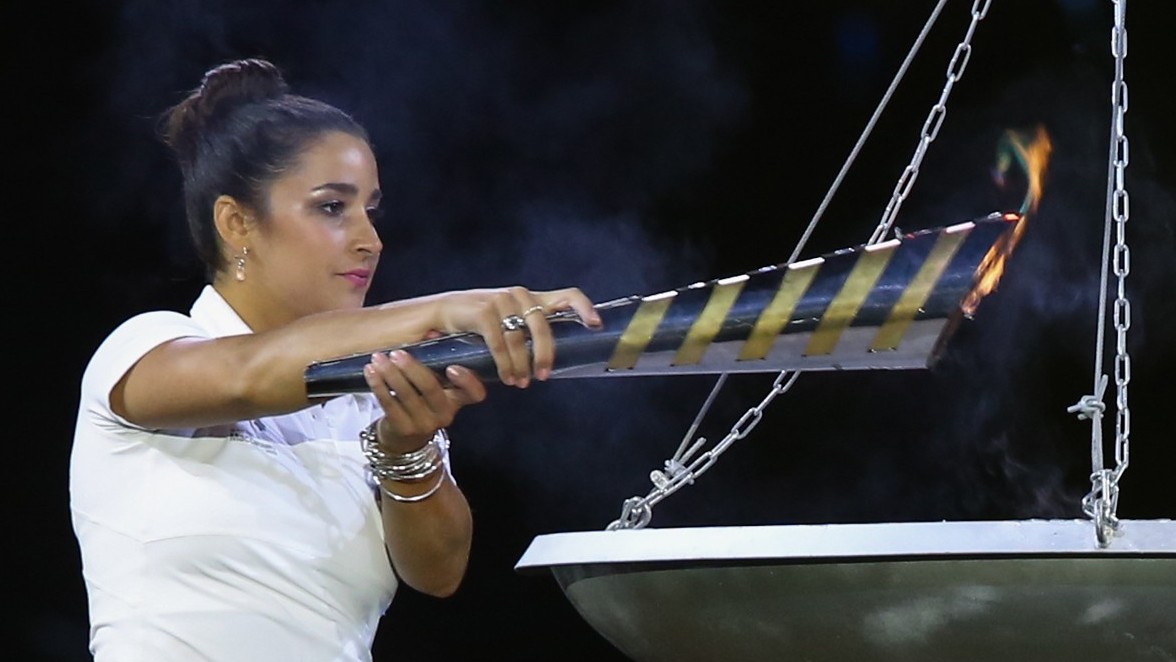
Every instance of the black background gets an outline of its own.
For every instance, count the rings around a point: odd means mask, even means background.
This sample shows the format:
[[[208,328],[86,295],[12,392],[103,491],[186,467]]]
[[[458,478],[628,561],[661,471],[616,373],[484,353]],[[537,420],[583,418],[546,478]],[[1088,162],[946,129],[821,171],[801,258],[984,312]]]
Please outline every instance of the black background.
[[[7,486],[11,513],[5,554],[17,660],[87,660],[85,597],[68,513],[67,464],[80,374],[91,351],[121,318],[152,307],[185,310],[201,284],[183,232],[177,173],[153,134],[154,120],[212,65],[237,56],[265,56],[284,67],[294,88],[350,109],[372,130],[386,195],[385,258],[371,297],[384,300],[452,288],[522,283],[537,288],[577,285],[597,301],[731,275],[785,260],[823,200],[935,2],[426,2],[137,2],[5,3],[4,100],[9,282],[5,297],[9,333]],[[1020,205],[1023,189],[997,187],[991,174],[1002,132],[1046,127],[1054,146],[1042,202],[1002,282],[932,370],[807,374],[703,478],[656,507],[654,527],[1078,517],[1090,470],[1090,426],[1065,410],[1092,389],[1110,118],[1112,3],[1092,0],[995,0],[973,39],[973,54],[896,224],[905,230],[942,226]],[[624,659],[580,618],[551,578],[519,575],[512,568],[535,535],[601,529],[618,516],[623,499],[648,490],[648,473],[671,455],[713,383],[714,376],[552,381],[521,392],[495,387],[487,403],[466,411],[452,429],[455,470],[476,515],[474,551],[467,581],[455,597],[438,601],[401,589],[376,639],[376,660]],[[1176,152],[1172,128],[1170,11],[1163,2],[1133,2],[1128,13],[1129,275],[1132,444],[1118,515],[1127,518],[1168,518],[1176,512],[1171,482],[1176,456],[1166,418],[1173,362]],[[945,84],[948,61],[968,25],[971,2],[949,2],[806,247],[805,257],[861,243],[871,234]],[[767,392],[774,374],[732,376],[700,432],[715,440]]]

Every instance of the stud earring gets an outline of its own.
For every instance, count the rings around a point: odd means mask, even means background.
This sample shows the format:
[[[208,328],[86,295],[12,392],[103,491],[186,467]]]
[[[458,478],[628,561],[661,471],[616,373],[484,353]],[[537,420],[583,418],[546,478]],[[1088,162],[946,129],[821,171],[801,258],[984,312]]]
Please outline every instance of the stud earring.
[[[240,255],[236,257],[236,266],[235,277],[238,282],[243,282],[245,279],[245,262],[248,251],[248,247],[243,247]]]

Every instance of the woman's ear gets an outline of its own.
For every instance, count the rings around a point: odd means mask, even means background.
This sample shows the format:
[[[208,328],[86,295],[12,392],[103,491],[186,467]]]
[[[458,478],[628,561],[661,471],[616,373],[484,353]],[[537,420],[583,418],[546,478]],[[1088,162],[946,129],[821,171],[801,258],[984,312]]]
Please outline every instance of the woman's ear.
[[[254,214],[244,205],[231,196],[227,195],[220,195],[214,202],[213,208],[214,222],[223,245],[228,247],[230,251],[239,251],[242,246],[248,245],[249,234],[254,228]]]

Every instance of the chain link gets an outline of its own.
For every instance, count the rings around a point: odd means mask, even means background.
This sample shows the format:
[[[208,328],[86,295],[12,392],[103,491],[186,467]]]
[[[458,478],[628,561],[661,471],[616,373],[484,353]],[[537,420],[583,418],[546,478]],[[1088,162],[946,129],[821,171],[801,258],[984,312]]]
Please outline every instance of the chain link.
[[[759,404],[746,411],[720,442],[708,451],[691,461],[690,457],[699,450],[706,441],[703,437],[691,445],[684,445],[682,450],[665,463],[665,471],[655,470],[650,476],[654,486],[645,497],[632,497],[624,502],[621,517],[608,525],[607,530],[642,528],[651,520],[653,506],[685,485],[690,484],[718,461],[719,456],[737,440],[745,438],[762,420],[764,410],[778,396],[788,392],[801,373],[784,371],[776,377],[770,390]]]
[[[1125,117],[1128,107],[1128,89],[1123,73],[1127,49],[1127,34],[1125,24],[1126,0],[1114,0],[1114,25],[1111,36],[1111,48],[1115,63],[1115,78],[1112,88],[1112,114],[1107,205],[1093,395],[1084,396],[1067,410],[1092,423],[1092,489],[1082,500],[1083,511],[1093,519],[1099,544],[1106,547],[1119,526],[1117,512],[1121,479],[1129,464],[1131,424],[1128,391],[1132,370],[1126,337],[1131,323],[1131,308],[1125,285],[1130,271],[1130,252],[1125,231],[1130,214],[1125,172],[1129,162],[1129,143],[1125,131]],[[691,444],[685,439],[675,456],[665,462],[665,471],[654,470],[650,477],[654,486],[646,496],[629,498],[623,503],[621,517],[608,525],[608,530],[645,527],[651,520],[653,506],[696,479],[717,462],[719,456],[737,440],[744,438],[759,424],[769,403],[790,389],[801,373],[782,371],[770,390],[760,403],[747,411],[715,447],[691,461],[691,457],[707,442],[704,437]],[[929,145],[936,138],[946,115],[946,103],[955,83],[962,77],[971,53],[971,41],[978,23],[986,16],[991,0],[975,0],[967,33],[956,49],[948,68],[946,84],[923,125],[916,150],[899,179],[882,218],[868,243],[877,244],[889,233],[901,205],[912,188]],[[1114,374],[1116,389],[1115,468],[1105,469],[1102,433],[1103,397],[1108,379],[1102,372],[1108,261],[1116,278],[1116,296],[1111,313],[1116,335]],[[1115,246],[1110,251],[1110,227],[1115,227]]]
[[[901,174],[881,219],[867,243],[874,244],[881,242],[889,234],[902,203],[906,199],[918,176],[920,167],[930,145],[936,138],[946,116],[948,99],[956,82],[962,78],[972,51],[971,41],[979,22],[986,17],[991,0],[974,0],[971,12],[971,21],[964,37],[957,46],[949,64],[946,74],[946,81],[938,100],[932,107],[922,127],[917,145],[910,162]]]
[[[1091,416],[1078,416],[1092,420],[1091,448],[1092,452],[1091,491],[1082,499],[1083,511],[1093,520],[1099,546],[1107,546],[1119,528],[1117,509],[1120,492],[1119,483],[1129,463],[1130,413],[1128,402],[1128,385],[1131,379],[1131,364],[1126,337],[1131,323],[1131,309],[1126,290],[1126,280],[1130,270],[1130,253],[1125,230],[1129,217],[1129,196],[1126,189],[1125,173],[1129,160],[1129,144],[1125,131],[1125,117],[1128,107],[1128,89],[1124,77],[1124,62],[1127,52],[1127,34],[1125,24],[1126,0],[1112,0],[1114,7],[1114,25],[1111,35],[1111,50],[1114,57],[1114,79],[1111,92],[1112,115],[1103,255],[1094,371],[1096,396],[1085,396],[1082,400],[1099,399],[1099,410]],[[1105,467],[1101,419],[1103,391],[1107,381],[1103,368],[1104,329],[1106,325],[1106,302],[1108,286],[1108,262],[1116,278],[1116,296],[1112,310],[1116,352],[1113,370],[1116,392],[1115,441],[1115,468],[1109,469]],[[1115,243],[1112,251],[1110,242],[1112,224],[1115,230]]]

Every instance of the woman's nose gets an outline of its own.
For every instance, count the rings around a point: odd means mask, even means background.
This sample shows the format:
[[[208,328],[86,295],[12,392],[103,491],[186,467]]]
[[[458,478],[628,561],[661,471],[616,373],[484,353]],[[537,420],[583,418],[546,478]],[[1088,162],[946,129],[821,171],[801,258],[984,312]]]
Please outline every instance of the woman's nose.
[[[376,228],[372,222],[365,216],[359,226],[356,242],[357,249],[375,254],[379,254],[382,250],[382,241]]]

